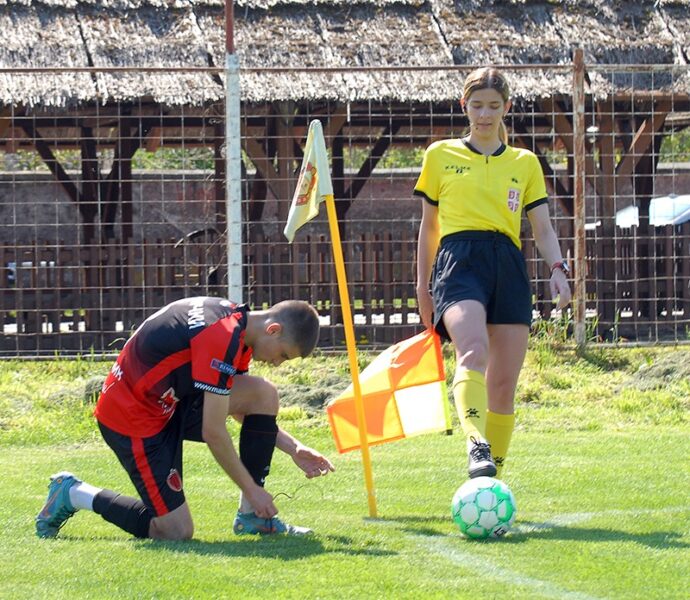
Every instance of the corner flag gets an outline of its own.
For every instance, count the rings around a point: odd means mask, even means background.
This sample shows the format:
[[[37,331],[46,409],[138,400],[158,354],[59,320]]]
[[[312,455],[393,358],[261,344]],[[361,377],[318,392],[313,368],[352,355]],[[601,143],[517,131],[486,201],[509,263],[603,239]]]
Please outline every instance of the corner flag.
[[[345,268],[325,143],[320,121],[315,120],[310,123],[303,161],[284,233],[292,244],[296,230],[318,214],[319,204],[325,200],[327,213],[342,313],[351,376],[356,418],[360,439],[359,447],[361,451],[370,517],[377,517],[376,501],[370,455],[366,432],[365,413],[359,381],[359,373],[354,332],[354,321],[352,315],[347,284]]]
[[[320,203],[333,196],[333,192],[328,161],[328,157],[320,121],[313,120],[309,127],[303,162],[300,171],[297,187],[295,191],[284,231],[285,235],[289,242],[293,242],[296,231],[307,222],[318,215]]]

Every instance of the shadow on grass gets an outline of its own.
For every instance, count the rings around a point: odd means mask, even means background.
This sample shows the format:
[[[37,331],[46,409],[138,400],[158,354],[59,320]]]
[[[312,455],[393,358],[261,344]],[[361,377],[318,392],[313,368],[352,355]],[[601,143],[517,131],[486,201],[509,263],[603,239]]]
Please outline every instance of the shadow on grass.
[[[569,540],[581,542],[632,542],[655,549],[690,548],[690,544],[679,539],[683,535],[674,531],[657,531],[646,533],[634,533],[617,530],[592,527],[582,527],[578,525],[565,526],[525,521],[520,521],[518,528],[501,541],[508,543],[521,543],[529,539],[552,540]]]
[[[682,534],[674,531],[658,531],[646,533],[633,533],[612,529],[582,527],[578,525],[567,526],[548,523],[543,523],[520,520],[516,527],[506,536],[502,538],[490,538],[480,542],[485,543],[520,544],[534,539],[547,540],[566,540],[582,542],[631,542],[655,549],[690,548],[690,544],[681,540]],[[371,519],[371,523],[393,524],[398,525],[398,529],[403,532],[414,535],[428,537],[447,537],[449,533],[428,527],[423,527],[425,523],[442,525],[445,521],[439,517],[427,516],[402,516],[394,518]],[[452,531],[459,536],[459,531],[453,526]]]
[[[442,526],[450,520],[450,515],[447,521],[437,516],[429,516],[410,515],[406,516],[401,516],[393,518],[364,518],[365,521],[374,525],[379,524],[387,526],[394,525],[398,525],[399,530],[406,533],[428,537],[440,536],[444,537],[448,534],[431,527],[432,524]],[[426,524],[430,525],[427,527],[423,526]]]
[[[297,560],[314,555],[326,553],[333,554],[343,554],[353,556],[383,556],[396,555],[396,552],[376,547],[357,547],[358,542],[346,536],[316,535],[312,536],[292,537],[286,536],[239,538],[235,540],[213,541],[192,540],[179,542],[146,540],[133,540],[142,551],[185,553],[201,555],[218,555],[234,557],[256,557],[280,559],[286,561]]]

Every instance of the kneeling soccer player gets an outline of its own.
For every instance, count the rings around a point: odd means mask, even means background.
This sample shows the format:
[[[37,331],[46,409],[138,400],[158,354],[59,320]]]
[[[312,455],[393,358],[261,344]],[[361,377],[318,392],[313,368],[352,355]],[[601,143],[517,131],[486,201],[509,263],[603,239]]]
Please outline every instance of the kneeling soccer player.
[[[54,537],[67,520],[79,509],[91,510],[136,537],[174,540],[189,539],[193,534],[193,521],[183,490],[182,456],[183,440],[204,441],[220,466],[241,490],[239,509],[232,528],[236,534],[306,534],[312,530],[287,524],[275,516],[278,512],[271,495],[263,488],[275,447],[289,454],[308,479],[335,470],[329,460],[279,428],[276,421],[279,405],[276,387],[265,379],[247,374],[251,358],[277,366],[284,361],[309,355],[317,344],[319,329],[318,314],[306,301],[283,301],[266,310],[255,311],[221,298],[197,297],[172,302],[147,319],[126,343],[104,383],[95,411],[101,433],[130,477],[141,499],[89,485],[67,471],[52,475],[47,501],[35,520],[38,537]],[[238,457],[225,423],[229,414],[241,422]]]

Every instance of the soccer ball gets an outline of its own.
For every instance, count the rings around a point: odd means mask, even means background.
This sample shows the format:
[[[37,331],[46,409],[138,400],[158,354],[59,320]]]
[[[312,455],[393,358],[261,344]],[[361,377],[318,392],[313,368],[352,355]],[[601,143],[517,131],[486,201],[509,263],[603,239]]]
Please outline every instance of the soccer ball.
[[[497,538],[503,536],[510,528],[514,522],[517,513],[516,504],[512,491],[503,481],[489,477],[479,477],[469,480],[459,487],[452,500],[451,510],[453,519],[464,536],[474,539]]]

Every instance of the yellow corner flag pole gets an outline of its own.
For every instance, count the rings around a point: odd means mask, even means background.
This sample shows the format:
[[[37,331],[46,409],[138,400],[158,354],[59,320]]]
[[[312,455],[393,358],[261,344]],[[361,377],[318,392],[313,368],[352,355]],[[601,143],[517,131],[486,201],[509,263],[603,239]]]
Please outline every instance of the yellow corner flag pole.
[[[362,399],[353,323],[344,263],[327,153],[320,120],[313,120],[310,124],[300,172],[284,232],[290,243],[294,240],[295,233],[299,228],[318,214],[319,203],[326,201],[330,232],[343,318],[355,403],[370,517],[377,517],[376,503],[363,400]]]
[[[334,199],[332,195],[326,195],[326,204],[339,292],[341,303],[345,334],[354,395],[358,426],[370,517],[375,518],[377,514],[377,510],[369,446],[367,438],[365,413],[360,384],[353,321],[349,299],[345,269]]]

